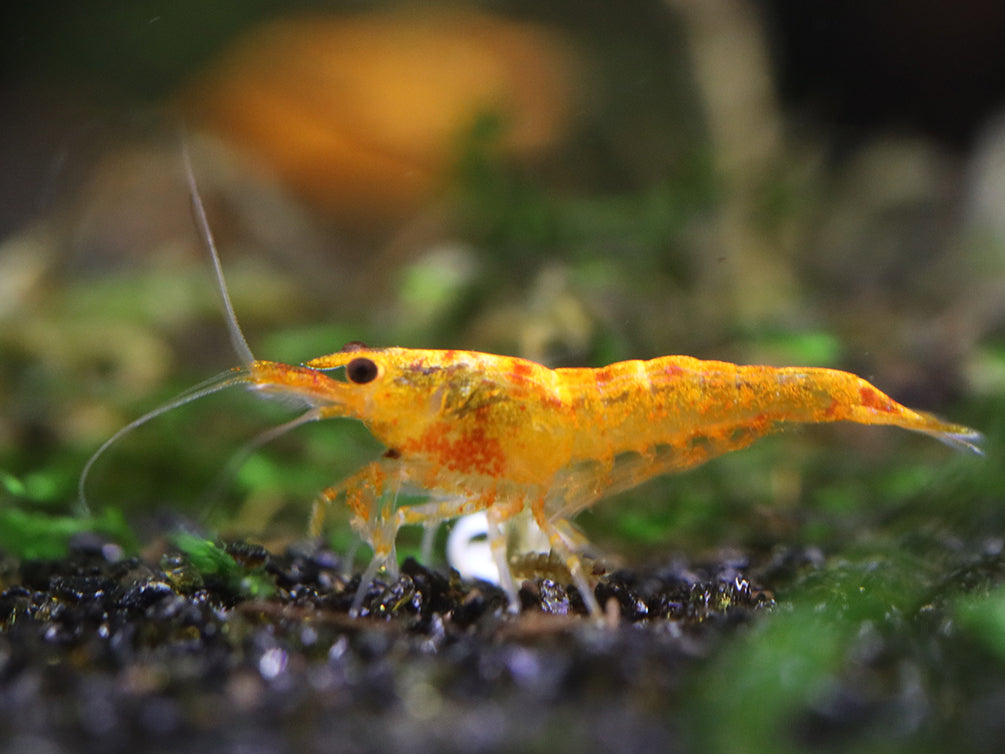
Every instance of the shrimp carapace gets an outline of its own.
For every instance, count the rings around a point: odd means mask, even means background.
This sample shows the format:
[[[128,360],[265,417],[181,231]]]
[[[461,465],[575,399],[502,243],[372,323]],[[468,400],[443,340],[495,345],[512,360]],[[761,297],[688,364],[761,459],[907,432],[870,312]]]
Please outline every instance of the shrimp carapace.
[[[503,524],[528,509],[556,552],[563,557],[591,610],[598,610],[577,558],[584,544],[569,523],[572,516],[607,495],[630,488],[657,475],[691,468],[724,453],[735,450],[784,425],[840,421],[897,426],[931,435],[956,447],[978,453],[979,432],[906,408],[854,374],[831,369],[749,366],[677,356],[617,363],[598,369],[552,369],[523,359],[466,351],[356,348],[311,360],[302,367],[330,374],[344,371],[345,380],[325,383],[331,405],[312,385],[310,397],[323,415],[358,418],[390,451],[347,480],[324,491],[312,517],[313,530],[319,531],[325,506],[342,498],[352,510],[354,527],[375,550],[375,562],[393,570],[395,533],[402,524],[428,524],[483,510],[489,518],[489,537],[504,585],[516,605],[516,586],[508,577]],[[426,504],[395,506],[394,499],[401,488],[426,490],[434,500]]]

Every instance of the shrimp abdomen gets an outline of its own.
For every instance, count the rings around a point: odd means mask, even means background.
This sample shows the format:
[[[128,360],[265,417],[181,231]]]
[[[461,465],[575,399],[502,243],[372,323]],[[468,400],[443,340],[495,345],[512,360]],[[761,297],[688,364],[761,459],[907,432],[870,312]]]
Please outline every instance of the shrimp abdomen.
[[[699,438],[714,440],[719,454],[746,445],[782,425],[849,421],[870,425],[890,425],[928,434],[955,447],[978,453],[981,434],[963,425],[947,423],[930,414],[906,408],[857,375],[833,369],[736,365],[728,362],[706,361],[684,356],[669,356],[647,361],[627,361],[594,370],[557,370],[580,393],[579,411],[593,416],[595,431],[581,434],[576,455],[581,458],[613,457],[626,452],[646,453],[656,446],[685,446]],[[736,437],[735,448],[729,438]]]

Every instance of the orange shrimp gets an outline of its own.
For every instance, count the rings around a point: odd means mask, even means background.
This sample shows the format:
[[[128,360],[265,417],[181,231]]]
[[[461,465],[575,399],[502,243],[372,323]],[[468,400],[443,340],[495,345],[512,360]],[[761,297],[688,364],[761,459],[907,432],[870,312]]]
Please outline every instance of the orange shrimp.
[[[491,551],[513,611],[519,608],[518,591],[507,562],[505,524],[527,510],[567,568],[590,613],[601,614],[580,558],[587,542],[571,525],[571,518],[604,497],[633,487],[657,475],[689,469],[726,452],[742,448],[782,425],[840,421],[896,426],[928,434],[959,448],[979,453],[979,432],[902,406],[860,377],[834,369],[737,365],[682,356],[620,362],[601,368],[550,368],[524,359],[469,351],[369,347],[357,342],[298,366],[254,359],[243,337],[230,304],[219,261],[189,167],[189,178],[198,222],[213,259],[234,346],[246,362],[127,425],[102,445],[85,467],[80,483],[81,499],[87,474],[97,457],[125,432],[178,405],[236,384],[304,403],[307,412],[261,437],[263,441],[308,421],[339,417],[358,419],[387,449],[383,456],[321,494],[311,514],[311,534],[320,534],[327,507],[340,499],[352,511],[352,526],[375,553],[363,576],[352,608],[357,614],[367,589],[380,568],[396,573],[395,539],[401,525],[430,525],[480,511],[486,512]],[[428,502],[400,504],[397,494],[404,489],[426,491]]]

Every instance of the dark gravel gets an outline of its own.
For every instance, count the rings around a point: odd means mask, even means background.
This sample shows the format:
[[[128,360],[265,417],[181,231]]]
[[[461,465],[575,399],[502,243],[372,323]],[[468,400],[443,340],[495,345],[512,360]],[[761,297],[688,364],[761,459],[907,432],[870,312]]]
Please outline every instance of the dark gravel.
[[[61,561],[9,563],[4,570],[0,603],[0,738],[6,751],[143,751],[230,752],[407,750],[411,752],[542,750],[602,750],[665,751],[678,748],[673,711],[679,702],[681,671],[710,652],[718,639],[774,603],[770,593],[752,585],[746,563],[731,556],[699,569],[680,565],[605,575],[595,593],[608,612],[602,623],[587,618],[577,591],[549,579],[526,580],[521,595],[525,610],[518,616],[507,613],[505,596],[497,587],[430,570],[409,559],[396,582],[371,586],[360,618],[348,614],[358,580],[346,580],[333,553],[291,551],[277,556],[251,544],[227,547],[238,566],[226,573],[200,574],[185,555],[168,553],[156,565],[89,542]]]

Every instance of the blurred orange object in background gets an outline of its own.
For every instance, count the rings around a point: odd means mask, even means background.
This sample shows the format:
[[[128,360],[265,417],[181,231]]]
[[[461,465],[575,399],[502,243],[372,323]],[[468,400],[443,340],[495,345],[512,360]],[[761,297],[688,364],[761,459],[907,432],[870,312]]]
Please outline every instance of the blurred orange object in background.
[[[312,15],[278,20],[254,30],[237,40],[181,97],[185,112],[273,175],[291,191],[341,223],[364,228],[409,214],[447,186],[462,143],[481,116],[496,117],[502,126],[497,146],[507,157],[524,158],[539,154],[559,140],[572,107],[575,61],[562,37],[544,27],[476,12],[426,11],[358,14],[348,16]]]

